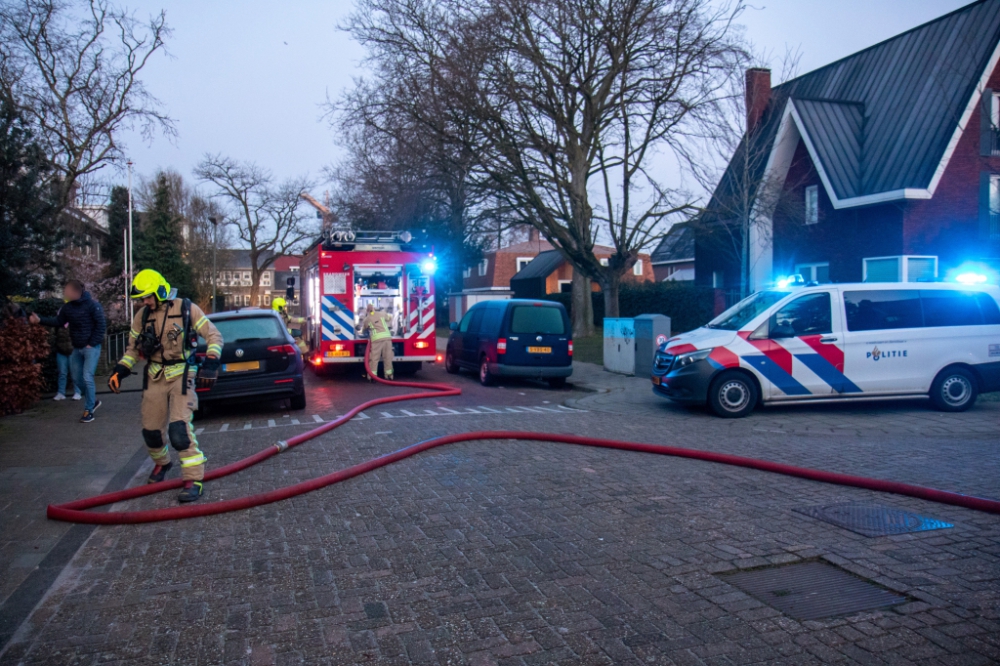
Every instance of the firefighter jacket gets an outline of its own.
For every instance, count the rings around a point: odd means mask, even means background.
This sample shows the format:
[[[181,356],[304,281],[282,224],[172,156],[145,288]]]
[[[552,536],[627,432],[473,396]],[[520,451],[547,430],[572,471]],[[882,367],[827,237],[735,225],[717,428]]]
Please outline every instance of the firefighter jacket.
[[[150,379],[164,378],[170,382],[184,374],[188,360],[195,350],[185,343],[187,336],[184,330],[183,299],[163,301],[158,308],[145,315],[146,307],[139,308],[132,322],[128,345],[120,363],[131,369],[142,356],[140,345],[144,315],[146,319],[146,328],[151,332],[162,347],[147,358],[147,374]],[[189,327],[208,342],[207,357],[221,358],[223,342],[222,335],[196,304],[190,303]]]
[[[372,341],[391,338],[391,316],[383,311],[376,310],[366,316],[362,323],[362,329],[370,332],[369,336]]]

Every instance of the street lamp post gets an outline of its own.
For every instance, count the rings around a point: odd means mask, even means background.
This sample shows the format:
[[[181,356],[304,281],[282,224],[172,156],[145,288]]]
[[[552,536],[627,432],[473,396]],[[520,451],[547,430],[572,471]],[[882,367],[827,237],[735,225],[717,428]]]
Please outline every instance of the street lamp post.
[[[130,159],[127,163],[128,171],[128,214],[127,269],[127,281],[126,290],[130,290],[133,277],[133,272],[134,268],[133,261],[133,207],[132,184],[132,168],[133,164]],[[132,298],[127,298],[128,302],[130,322],[134,316],[134,308]]]
[[[212,295],[212,312],[215,313],[217,305],[217,298],[216,291],[218,279],[216,259],[217,249],[217,232],[218,218],[213,216],[208,218],[213,226],[213,254],[212,277],[213,284]]]

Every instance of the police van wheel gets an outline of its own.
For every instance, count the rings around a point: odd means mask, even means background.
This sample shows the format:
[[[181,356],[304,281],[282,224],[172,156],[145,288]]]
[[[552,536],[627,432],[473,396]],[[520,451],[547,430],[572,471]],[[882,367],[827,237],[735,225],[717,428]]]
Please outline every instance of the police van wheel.
[[[957,366],[955,367],[947,368],[938,374],[931,386],[930,397],[935,407],[941,411],[956,412],[964,411],[970,408],[976,401],[978,394],[977,382],[973,374],[967,369]]]
[[[483,356],[480,361],[479,376],[480,383],[484,386],[493,386],[496,382],[494,377],[489,369],[489,363],[487,357]]]
[[[749,415],[755,407],[758,399],[757,388],[753,381],[743,373],[730,371],[723,373],[713,381],[709,390],[708,401],[711,410],[718,416],[725,418],[740,418]]]

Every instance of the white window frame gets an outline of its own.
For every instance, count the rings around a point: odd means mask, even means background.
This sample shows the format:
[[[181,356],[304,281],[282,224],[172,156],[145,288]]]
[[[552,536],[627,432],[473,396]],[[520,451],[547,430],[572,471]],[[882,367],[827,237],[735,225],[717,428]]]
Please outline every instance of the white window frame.
[[[471,277],[472,272],[472,268],[470,267],[466,267],[463,271],[462,275],[464,279],[467,279]]]
[[[483,277],[487,275],[489,266],[489,258],[483,258],[478,265],[478,276]]]
[[[826,267],[829,275],[829,262],[815,262],[811,263],[796,264],[794,273],[802,275],[806,282],[817,281],[815,276],[816,270],[821,267]],[[808,276],[802,273],[803,269],[809,269],[809,274]]]
[[[600,265],[605,267],[609,266],[609,258],[605,257],[601,257],[603,258],[599,258],[599,263]]]
[[[937,256],[927,255],[894,255],[888,256],[863,258],[863,281],[867,282],[868,276],[868,262],[871,261],[894,259],[898,260],[899,269],[897,275],[897,282],[909,282],[908,268],[910,259],[934,259],[934,278],[937,278],[939,274],[939,261]]]
[[[806,187],[804,196],[805,200],[805,224],[810,225],[817,224],[819,220],[818,212],[819,204],[819,185],[811,185]]]
[[[991,123],[994,128],[1000,127],[1000,92],[994,92],[992,97],[991,108]]]
[[[515,265],[516,265],[516,273],[519,272],[532,261],[535,257],[517,257]]]
[[[244,270],[242,279],[245,280],[251,280],[251,272],[249,271],[245,271]]]
[[[632,271],[633,275],[640,277],[643,275],[643,259],[638,259],[633,266]]]
[[[1000,213],[1000,174],[991,174],[990,179],[989,204],[989,214],[996,214]]]
[[[270,271],[267,271],[262,274],[261,281],[261,285],[264,286],[270,287],[272,282],[272,275]]]
[[[270,294],[265,294],[264,297],[264,302],[265,306],[270,306],[271,304],[271,298]]]
[[[572,285],[572,280],[557,280],[558,289],[561,294],[563,285]]]
[[[722,271],[712,271],[712,288],[723,288],[724,284],[724,275]]]
[[[245,294],[243,299],[244,305],[244,307],[249,307],[251,301],[250,296],[249,294]]]

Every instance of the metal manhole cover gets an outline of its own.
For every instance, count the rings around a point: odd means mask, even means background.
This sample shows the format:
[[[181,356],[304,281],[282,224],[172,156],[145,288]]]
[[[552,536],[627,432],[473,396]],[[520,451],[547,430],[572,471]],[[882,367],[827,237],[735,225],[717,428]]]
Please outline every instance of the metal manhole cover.
[[[952,528],[952,524],[891,507],[867,504],[846,503],[833,505],[796,508],[794,511],[838,526],[869,537],[883,536],[947,528]]]
[[[797,620],[812,620],[883,608],[907,602],[906,597],[880,587],[824,562],[814,561],[720,575],[723,580],[770,606]]]

